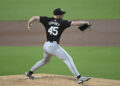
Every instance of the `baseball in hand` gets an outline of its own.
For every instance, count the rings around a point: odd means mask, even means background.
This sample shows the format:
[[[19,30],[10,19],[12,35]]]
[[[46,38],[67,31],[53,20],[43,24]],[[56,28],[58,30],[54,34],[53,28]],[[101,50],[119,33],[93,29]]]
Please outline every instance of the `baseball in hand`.
[[[28,30],[32,29],[32,24],[28,24],[28,28],[27,26]]]

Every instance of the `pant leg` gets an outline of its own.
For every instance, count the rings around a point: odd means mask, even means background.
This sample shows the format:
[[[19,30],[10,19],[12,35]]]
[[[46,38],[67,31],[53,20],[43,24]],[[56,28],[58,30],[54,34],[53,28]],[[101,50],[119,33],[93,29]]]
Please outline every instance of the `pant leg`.
[[[38,69],[43,66],[43,65],[48,63],[50,61],[51,57],[51,55],[49,55],[49,54],[45,52],[42,60],[38,61],[31,69],[32,72],[36,71]]]
[[[59,48],[55,51],[54,55],[60,59],[64,61],[64,62],[68,67],[72,73],[76,76],[79,76],[80,75],[74,63],[72,58],[63,48],[59,46]]]

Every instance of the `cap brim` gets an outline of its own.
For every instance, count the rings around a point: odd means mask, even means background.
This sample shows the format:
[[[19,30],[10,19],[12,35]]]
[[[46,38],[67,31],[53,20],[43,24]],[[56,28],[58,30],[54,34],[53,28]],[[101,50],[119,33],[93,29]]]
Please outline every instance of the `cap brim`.
[[[62,15],[66,13],[64,10],[62,13]]]

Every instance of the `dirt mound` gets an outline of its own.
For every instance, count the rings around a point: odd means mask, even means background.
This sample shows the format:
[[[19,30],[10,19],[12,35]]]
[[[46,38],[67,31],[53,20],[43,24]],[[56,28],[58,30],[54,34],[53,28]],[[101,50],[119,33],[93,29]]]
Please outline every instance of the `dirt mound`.
[[[23,75],[16,75],[4,76],[0,76],[0,86],[120,86],[120,80],[110,80],[104,79],[92,78],[92,79],[81,84],[77,84],[76,79],[75,77],[69,76],[58,75],[48,74],[35,74],[36,79],[32,80],[28,79]]]

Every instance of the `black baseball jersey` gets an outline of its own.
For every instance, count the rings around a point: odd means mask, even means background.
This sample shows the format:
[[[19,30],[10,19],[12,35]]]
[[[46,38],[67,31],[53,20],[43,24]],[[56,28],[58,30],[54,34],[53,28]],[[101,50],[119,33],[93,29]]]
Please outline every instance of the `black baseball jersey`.
[[[52,42],[55,41],[58,43],[59,43],[60,38],[63,31],[68,27],[70,27],[71,23],[71,21],[61,19],[53,18],[54,17],[51,18],[43,16],[40,16],[40,21],[44,26],[46,30],[47,40],[48,41]]]

